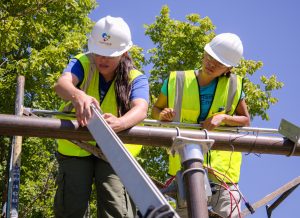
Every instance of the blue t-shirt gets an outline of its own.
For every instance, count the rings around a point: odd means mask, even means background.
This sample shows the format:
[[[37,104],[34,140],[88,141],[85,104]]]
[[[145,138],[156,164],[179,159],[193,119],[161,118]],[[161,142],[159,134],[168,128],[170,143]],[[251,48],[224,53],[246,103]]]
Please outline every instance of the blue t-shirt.
[[[200,86],[200,102],[201,108],[200,115],[198,119],[198,122],[204,121],[205,120],[207,116],[213,100],[216,87],[217,83],[217,78],[207,85],[205,86]],[[167,93],[168,79],[166,79],[163,84],[162,88],[161,89],[161,93],[166,96],[167,96]],[[244,98],[244,93],[242,92],[241,100],[242,99]]]
[[[147,77],[143,74],[134,79],[132,82],[132,87],[130,95],[130,101],[141,98],[147,100],[145,101],[149,102],[149,86]],[[78,87],[79,87],[84,77],[84,71],[82,66],[79,60],[74,58],[75,59],[71,59],[68,65],[64,70],[63,73],[67,72],[71,72],[72,74],[76,75],[79,81]],[[100,73],[99,76],[99,82],[100,94],[99,92],[100,97],[100,101],[101,103],[103,99],[109,88],[112,83],[112,81],[106,82],[102,75]]]

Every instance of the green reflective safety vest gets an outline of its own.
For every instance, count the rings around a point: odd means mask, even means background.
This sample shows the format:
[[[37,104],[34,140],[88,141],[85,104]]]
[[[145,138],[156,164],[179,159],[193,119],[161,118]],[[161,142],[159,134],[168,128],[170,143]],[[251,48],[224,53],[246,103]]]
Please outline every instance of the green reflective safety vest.
[[[195,71],[192,70],[188,71],[174,71],[170,73],[168,85],[168,107],[173,108],[176,112],[176,116],[174,121],[177,121],[191,123],[196,123],[201,111],[199,87],[196,74],[195,76]],[[222,76],[218,78],[218,80],[212,104],[208,113],[207,119],[217,113],[220,113],[220,108],[225,114],[233,115],[241,97],[242,89],[242,78],[232,73],[230,77]],[[212,150],[204,157],[204,163],[222,173],[226,174],[235,184],[239,181],[241,161],[242,161],[242,154],[238,152]],[[169,155],[169,174],[174,176],[181,167],[180,157],[177,153],[175,156]],[[217,182],[217,179],[211,175],[209,175],[210,180]],[[226,182],[230,182],[228,179],[221,177],[222,180]]]
[[[99,73],[94,62],[91,53],[85,54],[80,54],[74,57],[79,60],[84,70],[84,78],[79,88],[87,94],[94,97],[100,102],[99,89]],[[67,140],[61,139],[57,139],[58,148],[58,152],[64,155],[73,156],[78,156],[82,157],[92,155],[89,152],[79,147],[73,143]],[[104,113],[110,113],[118,117],[116,95],[114,88],[115,84],[115,81],[113,81],[101,104],[101,108]],[[138,155],[142,148],[142,145],[125,144],[125,146],[134,157]],[[68,112],[76,112],[71,102],[70,101],[63,104],[59,109],[59,111]],[[129,77],[131,82],[138,76],[142,74],[139,70],[131,70]],[[62,116],[56,116],[57,118],[62,119],[71,119],[70,117]],[[93,141],[89,143],[95,146],[97,142]]]

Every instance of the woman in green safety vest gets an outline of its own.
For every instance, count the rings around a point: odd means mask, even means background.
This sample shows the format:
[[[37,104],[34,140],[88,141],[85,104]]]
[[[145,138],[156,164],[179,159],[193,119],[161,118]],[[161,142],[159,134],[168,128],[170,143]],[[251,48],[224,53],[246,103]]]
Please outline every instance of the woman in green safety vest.
[[[93,104],[104,112],[103,117],[115,132],[119,132],[140,123],[147,115],[149,96],[149,87],[147,77],[134,68],[132,60],[127,52],[132,46],[130,29],[125,21],[119,17],[107,16],[97,21],[88,40],[88,53],[77,55],[72,59],[55,85],[55,90],[60,97],[66,101],[61,107],[59,111],[75,111],[78,123],[82,126],[86,126],[91,116],[91,109],[89,105]],[[87,151],[67,140],[57,140],[58,146],[57,158],[59,165],[59,171],[57,181],[57,188],[54,205],[55,216],[63,218],[82,218],[86,212],[93,184],[95,184],[97,195],[97,203],[98,217],[136,217],[136,208],[125,189],[119,178],[115,173],[109,163],[92,155]],[[126,145],[133,156],[138,154],[142,147],[135,145]],[[96,142],[90,142],[93,146]]]
[[[237,126],[248,126],[250,123],[250,118],[242,89],[242,78],[229,72],[233,67],[238,65],[243,53],[243,46],[241,40],[237,35],[230,33],[224,33],[218,35],[209,43],[204,48],[204,57],[202,61],[202,70],[177,71],[171,72],[169,78],[164,81],[160,94],[152,110],[152,118],[164,121],[172,121],[192,123],[198,123],[203,122],[203,129],[212,130],[220,125]],[[209,168],[209,177],[212,187],[213,193],[210,204],[215,212],[224,217],[237,217],[240,207],[241,197],[235,188],[239,180],[242,156],[240,152],[234,152],[213,150],[208,152],[204,160],[204,164]],[[174,156],[169,155],[169,174],[174,176],[181,167],[179,154]]]

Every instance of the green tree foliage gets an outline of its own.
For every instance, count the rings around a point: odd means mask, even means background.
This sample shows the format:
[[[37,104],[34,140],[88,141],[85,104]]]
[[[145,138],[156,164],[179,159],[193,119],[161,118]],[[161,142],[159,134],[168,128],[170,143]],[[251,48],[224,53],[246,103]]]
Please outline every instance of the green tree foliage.
[[[154,43],[155,47],[149,50],[150,57],[147,61],[148,64],[152,64],[153,68],[150,72],[150,86],[152,102],[154,102],[160,91],[163,80],[167,78],[170,71],[179,70],[201,69],[201,62],[205,44],[209,42],[215,35],[215,27],[209,17],[202,17],[198,14],[190,14],[186,16],[186,21],[181,21],[169,18],[169,8],[164,6],[154,22],[149,25],[145,25],[146,29],[146,34]],[[271,105],[276,103],[278,99],[272,96],[272,91],[282,87],[283,83],[277,81],[274,75],[269,78],[261,77],[261,84],[255,84],[250,81],[251,76],[263,66],[262,61],[247,60],[243,59],[238,67],[234,68],[232,72],[245,77],[244,90],[246,94],[246,99],[251,117],[259,116],[263,119],[269,120],[267,110]],[[159,151],[150,148],[144,150],[141,158],[146,157],[154,158],[160,156]],[[151,172],[153,166],[151,161],[143,161],[142,164],[147,171]],[[165,179],[166,170],[159,175],[155,173],[155,177],[160,176]]]
[[[87,35],[91,30],[93,23],[87,16],[96,6],[96,0],[38,0],[34,1],[26,0],[0,1],[0,49],[1,53],[0,66],[0,114],[14,114],[15,95],[17,75],[25,75],[25,96],[24,103],[25,107],[56,110],[62,102],[53,91],[53,85],[72,56],[86,50]],[[53,217],[52,207],[55,188],[55,180],[57,169],[55,158],[55,144],[54,139],[24,138],[22,148],[20,200],[19,209],[19,217]],[[0,191],[4,190],[6,168],[9,154],[10,138],[0,136]],[[135,45],[130,51],[137,68],[141,69],[144,64],[143,50]],[[93,200],[90,209],[90,213],[95,214],[96,207]]]
[[[29,107],[45,109],[57,109],[61,102],[57,97],[52,88],[58,76],[66,65],[70,57],[84,50],[87,39],[87,33],[90,32],[93,23],[88,17],[89,12],[96,7],[96,0],[91,0],[5,0],[0,2],[0,50],[1,54],[0,63],[0,113],[13,114],[14,110],[15,95],[17,75],[25,75],[25,107]],[[53,216],[52,211],[54,192],[55,173],[57,168],[54,156],[55,146],[53,139],[25,138],[23,141],[21,166],[21,179],[20,202],[19,209],[20,213],[19,217],[49,217]],[[0,137],[1,148],[0,161],[1,165],[0,170],[1,190],[3,190],[5,168],[7,165],[7,160],[9,148],[9,138]]]
[[[26,79],[25,84],[25,107],[45,109],[57,109],[61,102],[52,89],[55,82],[70,58],[86,49],[87,35],[90,31],[93,24],[88,17],[89,12],[97,6],[95,0],[5,0],[0,2],[0,50],[1,54],[0,65],[0,113],[13,114],[14,110],[16,79],[18,75],[24,75]],[[167,78],[169,71],[200,68],[200,59],[202,58],[204,45],[214,37],[214,26],[208,17],[202,18],[197,14],[187,15],[186,22],[170,19],[169,10],[165,5],[154,23],[146,26],[146,35],[150,37],[156,47],[149,50],[150,58],[146,60],[142,54],[142,48],[136,46],[131,49],[131,54],[138,69],[142,70],[142,66],[153,65],[150,80],[152,103],[158,94],[163,79]],[[19,217],[53,217],[52,207],[55,187],[56,165],[54,154],[55,148],[53,139],[23,138],[21,169],[21,188],[20,193]],[[267,109],[273,104],[278,100],[271,95],[272,91],[282,87],[282,83],[278,82],[275,76],[261,78],[262,84],[253,84],[249,79],[252,74],[262,67],[262,61],[242,60],[241,64],[233,72],[245,76],[245,91],[252,116],[260,116],[264,119],[268,119]],[[164,150],[157,148],[152,149],[144,149],[139,161],[153,177],[162,181],[166,179],[167,161]],[[10,138],[0,136],[0,189],[3,190],[4,179],[10,142]],[[91,205],[91,215],[95,210],[95,204]]]

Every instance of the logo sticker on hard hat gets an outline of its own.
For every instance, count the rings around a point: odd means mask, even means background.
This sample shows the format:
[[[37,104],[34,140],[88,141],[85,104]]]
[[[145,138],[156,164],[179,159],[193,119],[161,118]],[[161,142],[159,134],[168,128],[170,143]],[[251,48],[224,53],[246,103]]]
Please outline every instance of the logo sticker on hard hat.
[[[102,37],[104,42],[110,39],[111,36],[106,33],[102,33]]]

